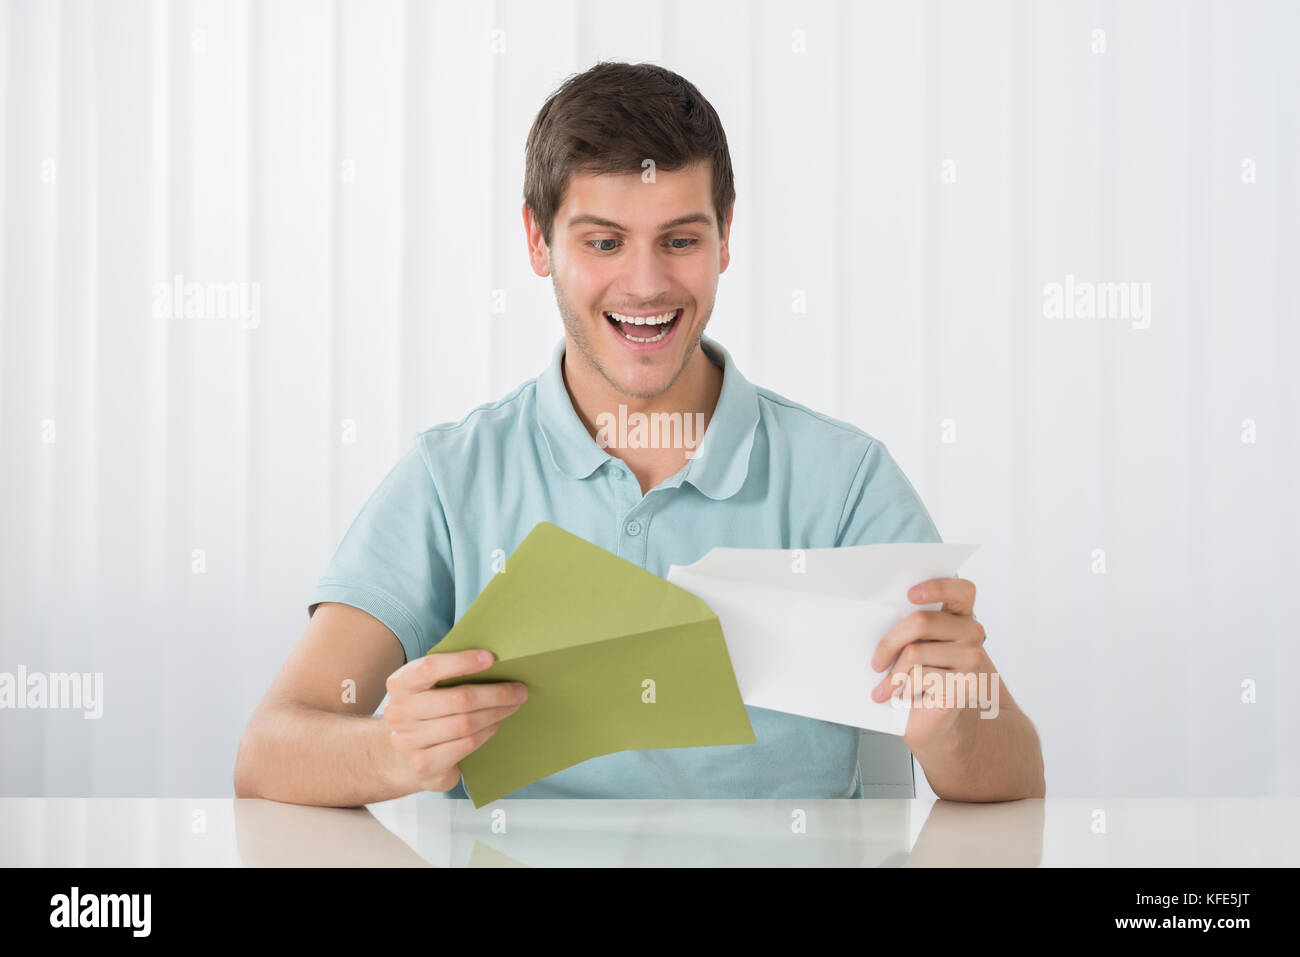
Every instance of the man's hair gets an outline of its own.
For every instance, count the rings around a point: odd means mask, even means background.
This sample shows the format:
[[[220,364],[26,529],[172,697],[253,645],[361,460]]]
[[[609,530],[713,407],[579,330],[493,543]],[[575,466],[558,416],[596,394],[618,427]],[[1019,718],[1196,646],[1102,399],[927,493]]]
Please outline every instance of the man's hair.
[[[524,200],[533,211],[547,245],[551,245],[554,221],[571,173],[641,173],[645,159],[652,159],[657,170],[676,171],[703,159],[712,162],[712,197],[720,236],[735,198],[734,177],[725,134],[716,111],[691,82],[664,67],[648,63],[630,64],[603,60],[582,73],[571,76],[544,102],[529,133],[525,149]]]

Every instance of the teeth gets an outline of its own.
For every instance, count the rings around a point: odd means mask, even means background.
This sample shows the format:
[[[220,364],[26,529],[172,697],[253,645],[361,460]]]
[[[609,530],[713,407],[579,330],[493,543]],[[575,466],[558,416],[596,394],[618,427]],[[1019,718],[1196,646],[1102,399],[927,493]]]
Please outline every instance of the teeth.
[[[609,312],[608,315],[621,322],[638,325],[650,324],[655,325],[664,324],[672,320],[676,314],[676,310],[658,316],[640,317],[627,316],[613,312]]]
[[[654,336],[650,337],[637,337],[631,336],[619,329],[624,338],[637,343],[652,343],[660,341],[665,338],[669,331],[667,328]]]
[[[666,324],[670,320],[677,314],[675,312],[667,315],[666,319],[662,317],[644,317],[640,322],[629,318],[621,321],[633,322],[638,325],[652,324],[657,325],[664,325],[663,330],[651,337],[630,336],[622,328],[618,330],[628,341],[645,344],[658,342],[665,338],[671,330]],[[619,317],[617,313],[607,313],[611,317]]]
[[[677,316],[677,310],[656,316],[640,317],[627,316],[613,312],[607,312],[606,315],[620,323],[632,325],[645,325],[664,326],[662,331],[652,337],[641,337],[628,335],[620,326],[619,330],[623,337],[632,342],[647,344],[658,342],[665,338],[670,331],[668,324]]]

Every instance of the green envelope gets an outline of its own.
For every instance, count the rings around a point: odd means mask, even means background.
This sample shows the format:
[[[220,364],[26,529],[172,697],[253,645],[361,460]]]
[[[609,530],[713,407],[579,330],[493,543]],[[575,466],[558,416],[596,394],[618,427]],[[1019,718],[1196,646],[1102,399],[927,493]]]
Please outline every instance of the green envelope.
[[[617,751],[756,743],[717,616],[695,595],[548,522],[538,523],[430,655],[484,647],[498,659],[485,671],[440,681],[437,686],[517,680],[528,686],[529,697],[484,744],[459,762],[466,788],[476,809],[533,782],[588,759]]]

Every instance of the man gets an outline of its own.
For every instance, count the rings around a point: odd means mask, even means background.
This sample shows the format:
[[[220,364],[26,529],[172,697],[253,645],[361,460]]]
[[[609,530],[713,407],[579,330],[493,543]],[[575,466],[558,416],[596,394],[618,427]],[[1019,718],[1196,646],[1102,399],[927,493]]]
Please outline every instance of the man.
[[[532,268],[552,280],[565,334],[544,371],[500,400],[475,408],[460,422],[427,429],[374,493],[348,531],[312,597],[308,627],[243,734],[236,769],[236,793],[295,803],[352,806],[428,790],[466,797],[458,763],[520,709],[528,690],[507,681],[438,688],[438,680],[483,670],[492,660],[473,651],[438,655],[435,646],[537,522],[547,520],[661,576],[719,546],[801,548],[940,539],[924,507],[883,445],[858,429],[748,383],[724,348],[705,336],[720,273],[726,270],[735,192],[726,137],[714,109],[687,80],[658,66],[602,63],[564,83],[542,106],[527,140],[523,216]],[[588,760],[514,792],[513,797],[860,797],[880,768],[859,769],[860,729],[749,707],[756,745],[624,751]],[[913,707],[903,738],[879,736],[911,765],[910,749],[939,797],[973,802],[1043,795],[1042,757],[1034,727],[1003,690],[996,719],[982,721],[975,707]],[[917,587],[909,597],[916,603],[943,602],[943,611],[913,613],[874,650],[881,683],[863,694],[920,693],[915,677],[939,672],[996,675],[973,611],[974,585],[943,578]],[[702,440],[657,442],[617,442],[626,431],[608,427],[640,413],[703,426]],[[390,699],[381,717],[372,717],[386,690]]]

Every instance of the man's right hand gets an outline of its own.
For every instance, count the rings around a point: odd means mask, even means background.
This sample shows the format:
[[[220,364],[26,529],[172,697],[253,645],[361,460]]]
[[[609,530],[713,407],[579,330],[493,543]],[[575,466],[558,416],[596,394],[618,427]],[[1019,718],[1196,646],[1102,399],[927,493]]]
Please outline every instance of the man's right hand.
[[[461,775],[458,762],[481,745],[494,734],[502,720],[514,713],[528,696],[525,685],[513,682],[466,684],[448,688],[436,688],[437,681],[486,670],[494,661],[490,652],[474,649],[458,652],[429,654],[406,664],[387,678],[389,701],[382,714],[401,765],[414,787],[420,790],[446,792],[458,784]]]

